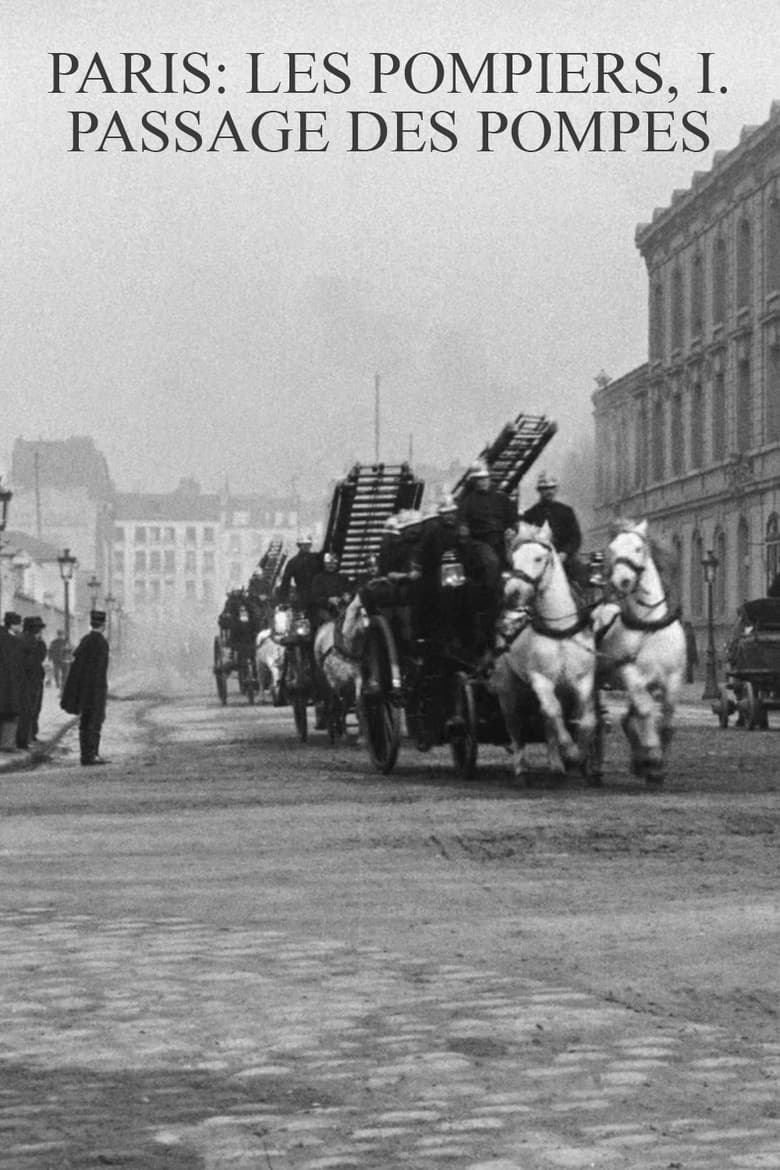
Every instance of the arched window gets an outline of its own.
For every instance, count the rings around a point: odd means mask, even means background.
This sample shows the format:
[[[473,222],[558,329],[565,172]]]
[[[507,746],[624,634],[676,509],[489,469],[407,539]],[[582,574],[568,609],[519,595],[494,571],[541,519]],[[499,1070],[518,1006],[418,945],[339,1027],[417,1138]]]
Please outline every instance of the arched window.
[[[681,606],[682,596],[682,539],[679,534],[674,534],[672,540],[673,560],[669,567],[668,593],[672,604],[676,607]]]
[[[780,439],[780,337],[777,332],[773,331],[767,334],[766,365],[766,424],[767,440],[776,441]]]
[[[693,337],[700,337],[703,331],[704,299],[704,266],[702,254],[697,252],[692,259],[691,284],[691,333]]]
[[[766,294],[769,295],[774,292],[780,292],[780,197],[775,194],[770,197],[767,205],[766,258]]]
[[[767,522],[765,545],[765,565],[767,590],[780,568],[780,523],[777,513],[772,513]]]
[[[752,233],[750,221],[744,217],[738,225],[737,236],[737,308],[741,309],[750,305],[751,301],[752,275]]]
[[[713,396],[712,410],[713,442],[713,461],[723,460],[726,456],[727,441],[725,379],[722,369],[714,375],[712,392]]]
[[[656,481],[663,480],[665,472],[665,426],[664,403],[660,396],[655,399],[653,407],[652,446],[652,478]]]
[[[713,325],[723,324],[726,320],[727,300],[727,247],[725,239],[721,235],[715,242],[713,252]]]
[[[653,286],[651,306],[651,331],[650,344],[651,356],[653,360],[661,361],[664,355],[665,339],[665,311],[663,283],[658,279]]]
[[[726,598],[727,592],[726,588],[728,567],[727,562],[727,551],[725,534],[722,529],[716,529],[713,544],[713,549],[718,562],[718,567],[715,574],[714,591],[714,609],[719,614],[726,614]]]
[[[737,363],[737,388],[736,403],[737,425],[737,448],[741,453],[749,450],[752,445],[753,420],[752,411],[751,364],[746,354]]]
[[[691,545],[690,578],[690,606],[691,614],[695,616],[702,616],[704,609],[704,581],[702,561],[703,557],[703,543],[701,535],[697,532],[693,535]]]
[[[748,598],[750,569],[750,545],[749,526],[746,518],[741,516],[737,529],[737,584],[738,600],[740,604]]]
[[[672,333],[672,351],[682,349],[684,330],[684,293],[683,274],[681,268],[676,267],[672,275],[672,319],[671,323]]]
[[[642,396],[638,403],[636,412],[634,458],[634,487],[645,486],[647,474],[647,447],[648,439],[647,426],[648,422],[647,415],[647,404],[646,397]]]
[[[671,471],[674,476],[680,476],[684,469],[684,432],[682,410],[682,396],[679,390],[673,394],[671,404]]]
[[[695,382],[692,389],[691,398],[690,433],[690,460],[692,468],[698,469],[704,466],[704,418],[703,389],[700,382]]]

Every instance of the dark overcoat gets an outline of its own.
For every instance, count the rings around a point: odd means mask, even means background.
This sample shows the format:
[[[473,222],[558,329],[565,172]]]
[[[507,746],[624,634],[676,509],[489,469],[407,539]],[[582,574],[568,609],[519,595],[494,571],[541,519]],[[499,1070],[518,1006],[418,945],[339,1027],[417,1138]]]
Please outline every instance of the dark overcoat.
[[[26,688],[23,651],[19,639],[4,627],[0,627],[0,717],[11,718],[18,716],[22,709]]]
[[[88,712],[100,720],[104,719],[108,686],[107,677],[109,658],[109,646],[105,637],[99,630],[91,630],[81,641],[75,651],[63,690],[60,705],[67,712],[73,714],[82,714]]]

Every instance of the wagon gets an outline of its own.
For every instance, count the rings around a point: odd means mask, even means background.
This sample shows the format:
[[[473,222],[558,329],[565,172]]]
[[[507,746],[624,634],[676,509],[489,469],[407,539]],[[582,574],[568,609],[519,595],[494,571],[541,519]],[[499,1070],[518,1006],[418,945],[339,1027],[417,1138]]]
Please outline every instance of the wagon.
[[[218,620],[219,631],[213,643],[213,669],[218,697],[224,706],[228,702],[228,679],[232,676],[236,678],[240,694],[252,705],[259,691],[259,685],[255,657],[255,640],[258,630],[252,602],[242,590],[234,590],[229,594]]]
[[[713,711],[718,717],[721,728],[727,728],[732,716],[736,715],[735,725],[750,730],[768,728],[768,711],[780,709],[780,599],[760,598],[743,603],[729,641],[727,652],[726,679],[719,686],[718,700],[713,705]]]
[[[397,762],[404,728],[420,752],[448,744],[456,773],[465,780],[475,776],[479,745],[509,746],[509,738],[498,700],[491,688],[490,677],[495,661],[493,633],[483,619],[493,609],[482,585],[468,567],[468,551],[453,540],[436,564],[399,580],[376,578],[363,586],[362,595],[369,619],[361,665],[361,705],[368,749],[375,768],[389,774]],[[515,492],[522,476],[556,431],[555,424],[541,416],[518,415],[480,455],[495,486],[508,493]],[[536,696],[529,685],[526,700],[526,732],[528,742],[544,742],[546,732]],[[419,524],[402,527],[402,536],[420,550],[432,537],[433,527],[443,521],[431,515]],[[600,780],[604,728],[599,724],[592,754],[583,769],[593,783]],[[456,497],[466,490],[464,476],[452,489]]]

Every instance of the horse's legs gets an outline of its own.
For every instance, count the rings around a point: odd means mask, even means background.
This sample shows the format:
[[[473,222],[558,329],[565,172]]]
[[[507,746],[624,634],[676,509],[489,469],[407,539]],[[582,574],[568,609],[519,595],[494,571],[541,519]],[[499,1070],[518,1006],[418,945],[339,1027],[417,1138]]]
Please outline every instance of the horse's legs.
[[[576,765],[580,762],[580,750],[573,740],[566,726],[561,705],[556,692],[554,683],[544,675],[535,672],[530,674],[529,679],[539,701],[545,723],[545,731],[551,768],[556,771],[562,771],[564,765],[568,767]]]
[[[623,668],[622,675],[623,684],[629,696],[629,709],[623,720],[623,726],[632,749],[634,771],[644,772],[648,767],[652,769],[659,768],[662,762],[662,749],[658,726],[656,702],[649,690],[645,679],[639,670],[632,663]]]
[[[493,677],[494,692],[497,696],[512,747],[513,766],[515,777],[524,782],[526,775],[525,748],[523,722],[519,714],[520,688],[514,673],[500,660]]]

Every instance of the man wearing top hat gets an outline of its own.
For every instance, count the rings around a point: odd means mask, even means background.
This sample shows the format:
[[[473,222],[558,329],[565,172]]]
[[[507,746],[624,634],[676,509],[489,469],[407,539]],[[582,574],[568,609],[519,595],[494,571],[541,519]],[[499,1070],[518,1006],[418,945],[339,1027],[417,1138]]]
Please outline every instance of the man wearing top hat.
[[[108,762],[99,756],[101,729],[104,722],[108,687],[107,677],[109,658],[109,647],[104,632],[107,614],[103,611],[92,611],[90,615],[90,632],[82,638],[73,655],[73,659],[63,688],[60,706],[69,713],[80,715],[80,737],[81,765],[86,766],[102,765]]]
[[[22,649],[19,641],[22,625],[22,616],[14,611],[6,611],[0,631],[0,751],[7,753],[15,753],[19,752],[16,741],[18,722],[22,707],[25,684],[25,680]]]
[[[19,639],[23,654],[24,670],[26,681],[26,691],[17,729],[17,746],[24,749],[28,748],[31,742],[37,742],[45,676],[45,663],[47,648],[42,635],[45,624],[39,615],[23,618],[21,638]]]

